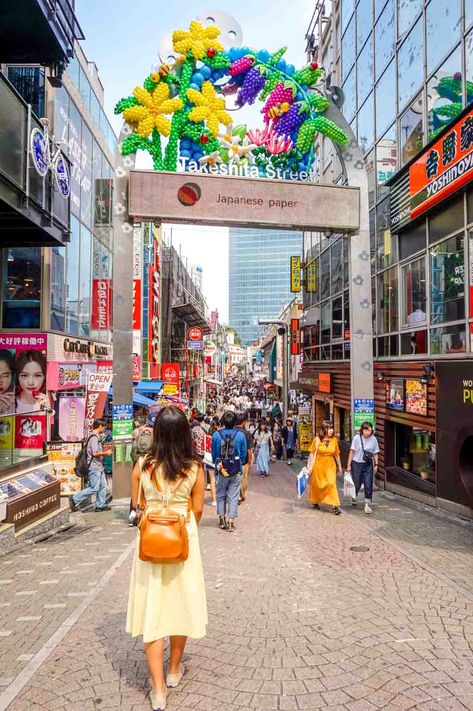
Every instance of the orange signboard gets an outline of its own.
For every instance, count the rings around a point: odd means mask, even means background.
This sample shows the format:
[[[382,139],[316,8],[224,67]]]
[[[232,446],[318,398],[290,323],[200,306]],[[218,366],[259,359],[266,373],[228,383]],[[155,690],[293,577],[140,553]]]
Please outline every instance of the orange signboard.
[[[441,138],[428,148],[409,168],[410,202],[410,212],[411,218],[418,216],[473,179],[473,109],[456,123]]]
[[[318,391],[320,392],[331,393],[331,373],[319,373],[317,377],[318,379]]]

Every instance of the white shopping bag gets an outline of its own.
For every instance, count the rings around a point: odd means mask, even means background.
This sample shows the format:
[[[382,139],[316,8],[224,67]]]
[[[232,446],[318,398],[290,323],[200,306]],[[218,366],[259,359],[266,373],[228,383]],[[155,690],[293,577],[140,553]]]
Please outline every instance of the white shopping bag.
[[[297,498],[301,498],[304,494],[306,490],[309,480],[309,475],[308,471],[305,466],[297,476],[296,481]]]
[[[354,483],[350,472],[346,471],[344,475],[344,486],[343,490],[344,496],[354,498],[356,497],[356,492]]]

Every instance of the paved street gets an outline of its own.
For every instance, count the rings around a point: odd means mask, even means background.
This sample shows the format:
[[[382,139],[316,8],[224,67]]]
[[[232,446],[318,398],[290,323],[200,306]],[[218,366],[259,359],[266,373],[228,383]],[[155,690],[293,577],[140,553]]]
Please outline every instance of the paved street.
[[[295,470],[279,463],[268,480],[251,475],[249,495],[233,536],[215,527],[215,510],[207,505],[200,529],[207,583],[210,620],[207,638],[187,645],[187,673],[180,689],[169,694],[168,709],[184,711],[328,709],[339,711],[363,711],[417,709],[424,711],[454,711],[473,708],[473,564],[473,526],[381,493],[373,518],[347,508],[340,517],[313,510],[293,497]],[[0,710],[89,711],[100,709],[138,711],[149,708],[147,672],[141,641],[129,638],[124,631],[128,579],[135,531],[124,525],[125,508],[118,506],[109,514],[74,514],[74,529],[0,559],[0,684]]]

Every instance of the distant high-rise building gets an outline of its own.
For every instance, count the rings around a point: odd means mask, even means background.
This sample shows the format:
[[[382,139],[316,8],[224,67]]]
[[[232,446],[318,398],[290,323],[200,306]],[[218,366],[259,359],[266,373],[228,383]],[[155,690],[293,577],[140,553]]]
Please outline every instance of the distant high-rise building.
[[[261,336],[266,327],[258,326],[258,318],[277,318],[283,306],[289,302],[293,296],[290,291],[290,257],[294,255],[302,256],[302,233],[293,231],[254,229],[230,228],[229,233],[229,324],[238,331],[243,344],[249,345]]]
[[[201,265],[191,264],[190,267],[190,275],[192,280],[199,290],[202,291],[203,281],[203,269]]]

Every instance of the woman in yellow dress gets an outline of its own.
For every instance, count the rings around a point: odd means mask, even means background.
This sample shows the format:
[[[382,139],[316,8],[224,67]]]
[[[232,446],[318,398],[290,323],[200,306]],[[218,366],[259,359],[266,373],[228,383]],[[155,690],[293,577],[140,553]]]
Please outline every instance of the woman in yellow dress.
[[[189,554],[186,561],[178,563],[157,563],[140,560],[138,553],[138,541],[131,575],[126,629],[133,636],[142,635],[151,678],[151,706],[154,711],[164,711],[166,704],[167,689],[177,687],[185,671],[181,660],[188,637],[196,639],[206,634],[207,614],[205,585],[199,543],[197,525],[201,517],[204,503],[205,485],[202,465],[194,458],[190,426],[185,416],[177,407],[167,406],[160,411],[154,424],[152,442],[149,454],[137,461],[132,474],[132,501],[135,508],[138,504],[140,483],[145,496],[148,511],[162,508],[163,495],[168,499],[170,509],[187,515],[189,500],[191,507],[190,521],[186,524],[189,541]],[[170,653],[167,677],[164,676],[164,638],[170,636]],[[163,493],[159,493],[156,480]]]
[[[322,426],[317,437],[315,437],[311,445],[308,466],[310,474],[310,482],[309,497],[314,509],[320,509],[320,504],[332,506],[332,512],[336,515],[341,515],[339,496],[336,483],[336,475],[342,476],[342,470],[338,440],[334,435],[334,426],[329,423]]]

